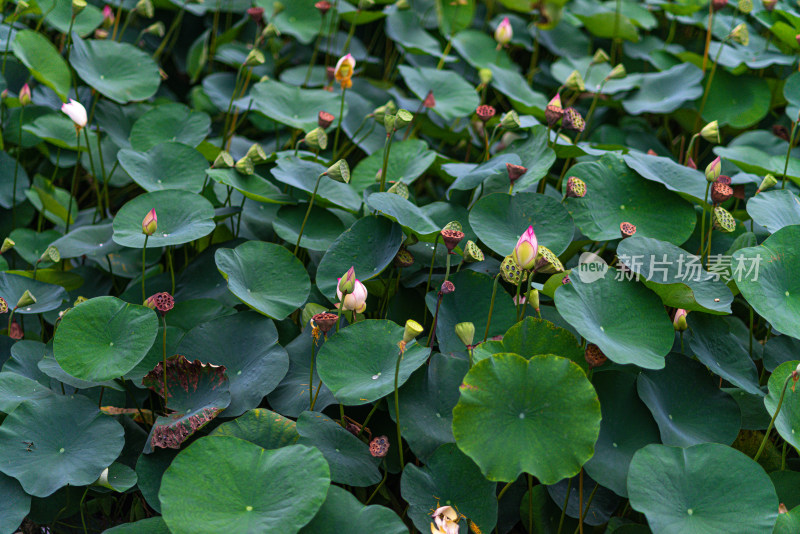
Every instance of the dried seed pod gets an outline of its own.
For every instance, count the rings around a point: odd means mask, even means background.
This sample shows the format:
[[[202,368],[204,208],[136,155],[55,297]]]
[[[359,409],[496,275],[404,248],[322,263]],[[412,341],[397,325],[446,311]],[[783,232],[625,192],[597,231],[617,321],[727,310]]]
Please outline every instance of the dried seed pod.
[[[569,107],[564,112],[562,124],[565,129],[579,132],[583,132],[585,128],[585,121],[579,112],[575,108]]]
[[[587,344],[585,351],[585,361],[589,364],[590,368],[595,368],[600,366],[604,364],[607,360],[606,356],[596,344]]]
[[[320,111],[318,114],[318,126],[324,129],[328,128],[331,125],[335,118],[335,116],[325,111]]]
[[[394,265],[399,268],[405,268],[409,267],[413,265],[415,260],[413,255],[405,248],[401,248],[397,253],[394,259]]]
[[[733,190],[730,186],[718,181],[712,184],[711,191],[711,199],[713,204],[717,205],[722,203],[730,199],[733,195]]]
[[[467,263],[484,261],[484,255],[480,248],[472,241],[470,239],[466,244],[464,248],[464,258]]]
[[[370,452],[373,457],[384,457],[387,455],[390,445],[387,436],[378,436],[371,441],[369,446]]]
[[[455,287],[453,283],[448,280],[442,283],[440,290],[440,295],[448,294],[453,292],[455,291]]]
[[[485,123],[493,117],[497,113],[494,107],[487,105],[482,105],[477,108],[476,113],[480,120]]]
[[[440,233],[444,242],[445,246],[447,247],[448,253],[452,253],[453,249],[457,246],[464,237],[465,234],[461,231],[448,229],[443,229]]]
[[[522,176],[526,173],[528,169],[524,166],[511,164],[506,164],[507,171],[510,182],[513,184]]]
[[[622,222],[620,225],[620,231],[623,238],[632,237],[636,232],[636,226],[628,222]]]
[[[338,317],[337,314],[329,312],[324,312],[316,314],[311,319],[324,335],[331,330],[336,323]]]

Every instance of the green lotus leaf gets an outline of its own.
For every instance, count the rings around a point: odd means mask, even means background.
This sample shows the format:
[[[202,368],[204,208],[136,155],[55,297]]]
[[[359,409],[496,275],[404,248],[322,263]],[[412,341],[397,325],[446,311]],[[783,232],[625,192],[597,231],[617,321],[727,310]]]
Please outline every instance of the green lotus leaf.
[[[424,213],[418,206],[396,194],[390,193],[372,193],[367,198],[366,202],[369,207],[376,210],[390,219],[397,222],[412,233],[416,234],[420,237],[427,237],[429,241],[432,236],[439,233],[441,228]]]
[[[250,89],[250,96],[236,103],[245,110],[251,103],[252,109],[262,113],[276,122],[307,132],[317,127],[318,112],[322,110],[334,114],[338,114],[341,95],[319,89],[304,89],[284,84],[275,80],[266,80],[255,85]],[[312,7],[307,11],[318,11]]]
[[[279,414],[263,408],[257,408],[248,411],[236,418],[221,424],[208,435],[213,436],[226,436],[238,438],[252,443],[267,450],[276,449],[297,443],[299,437],[295,422]]]
[[[387,507],[375,505],[365,506],[351,493],[337,486],[331,485],[324,503],[312,520],[299,532],[303,534],[338,534],[359,529],[365,525],[384,534],[406,534],[408,529],[398,515]]]
[[[68,296],[65,290],[60,286],[47,283],[7,272],[0,272],[0,297],[4,299],[11,309],[15,306],[25,291],[29,291],[36,299],[35,303],[16,309],[15,314],[37,314],[58,308]]]
[[[436,159],[436,153],[428,148],[427,143],[417,139],[411,139],[393,143],[389,153],[386,182],[389,188],[392,182],[402,182],[409,185],[426,172]],[[353,171],[350,184],[356,191],[360,192],[380,180],[376,176],[378,172],[382,170],[384,153],[383,148],[360,161]]]
[[[800,393],[795,391],[791,383],[786,389],[784,399],[775,421],[775,427],[782,438],[794,447],[800,449],[800,412],[797,400]],[[770,415],[774,417],[784,387],[784,383],[800,363],[797,359],[782,364],[775,369],[769,379],[768,385],[769,393],[764,399],[764,403]]]
[[[800,197],[788,190],[775,190],[760,193],[749,200],[746,206],[747,212],[757,224],[763,226],[769,231],[773,233],[787,226],[800,224]]]
[[[194,147],[200,144],[204,139],[210,127],[210,117],[205,113],[193,111],[185,105],[174,103],[170,103],[157,106],[143,114],[133,125],[130,134],[130,143],[134,151],[146,152],[157,145],[167,142],[175,142]]]
[[[205,172],[208,167],[208,163],[200,152],[189,146],[179,142],[166,141],[154,145],[146,151],[138,151],[127,149],[121,149],[117,155],[121,166],[139,186],[149,192],[161,190],[176,189],[199,193],[205,181]]]
[[[412,92],[421,100],[425,99],[429,91],[433,91],[436,101],[436,105],[432,111],[441,116],[445,121],[450,122],[473,114],[480,103],[478,96],[473,87],[455,72],[424,67],[416,68],[402,65],[397,68],[401,75]]]
[[[71,84],[71,77],[69,68],[57,49],[45,35],[32,30],[17,31],[12,44],[14,55],[28,68],[35,79],[51,88],[62,100],[66,100]]]
[[[647,76],[642,76],[640,89],[631,96],[622,101],[623,108],[630,114],[637,115],[644,113],[670,113],[681,107],[685,103],[701,97],[703,93],[701,82],[703,75],[702,71],[691,63],[682,63],[664,71]]]
[[[328,210],[314,205],[306,221],[300,243],[301,247],[309,250],[326,251],[346,228],[341,219]],[[296,244],[308,207],[305,203],[297,206],[282,206],[273,222],[273,229],[278,236],[288,243]]]
[[[15,532],[24,519],[29,513],[31,505],[31,496],[25,492],[18,481],[4,474],[0,474],[0,493],[4,496],[0,504],[0,529],[4,532]]]

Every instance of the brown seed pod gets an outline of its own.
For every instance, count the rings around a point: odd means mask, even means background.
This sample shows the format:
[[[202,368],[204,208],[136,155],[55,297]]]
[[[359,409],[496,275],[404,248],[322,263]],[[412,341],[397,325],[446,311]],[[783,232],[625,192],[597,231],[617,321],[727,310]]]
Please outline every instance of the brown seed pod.
[[[590,368],[595,368],[600,366],[604,364],[607,360],[607,358],[601,350],[596,344],[587,344],[585,351],[585,361],[589,364]]]
[[[564,111],[562,107],[551,104],[547,104],[545,111],[545,117],[548,124],[551,128],[563,117]]]
[[[313,321],[323,334],[327,334],[331,330],[335,324],[337,320],[337,314],[329,312],[323,312],[321,313],[315,314],[312,318]]]
[[[730,186],[725,184],[718,181],[712,184],[711,191],[711,199],[713,204],[716,205],[720,204],[726,201],[733,196],[733,190]]]
[[[442,295],[451,293],[455,291],[455,287],[453,283],[449,280],[444,282],[443,283],[440,289],[440,294],[443,294]]]
[[[624,222],[620,224],[620,231],[623,238],[632,237],[636,232],[636,226],[628,222]]]
[[[453,249],[457,246],[464,237],[465,234],[461,231],[454,230],[445,228],[440,233],[443,239],[445,246],[447,247],[448,253],[452,253]]]
[[[526,173],[528,169],[524,166],[511,164],[506,164],[507,171],[511,184],[515,183],[518,179]]]
[[[385,457],[387,454],[390,446],[388,438],[384,435],[385,436],[379,436],[375,438],[371,441],[369,446],[370,452],[373,457]]]
[[[476,112],[481,121],[486,122],[492,118],[496,113],[496,111],[494,107],[487,105],[482,105],[477,108]]]
[[[720,175],[715,182],[720,183],[731,186],[731,178],[728,176],[724,175]]]
[[[320,111],[318,115],[318,126],[324,129],[328,128],[331,125],[335,118],[335,116],[329,113],[324,111]]]
[[[397,253],[394,259],[394,265],[399,268],[405,268],[409,267],[413,265],[415,260],[413,255],[405,248],[401,248]]]

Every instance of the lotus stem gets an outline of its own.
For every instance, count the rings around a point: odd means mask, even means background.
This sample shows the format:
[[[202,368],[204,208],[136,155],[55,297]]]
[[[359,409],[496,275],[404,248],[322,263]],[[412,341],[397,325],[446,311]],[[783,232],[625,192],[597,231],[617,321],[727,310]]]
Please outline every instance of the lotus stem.
[[[562,512],[560,517],[558,529],[556,534],[561,534],[567,506],[569,501],[572,482],[573,478],[570,478],[568,482],[565,499],[562,508]]]
[[[72,205],[75,194],[75,189],[77,180],[78,170],[80,166],[78,161],[75,165],[71,184],[70,195],[67,212],[67,217],[65,229],[65,235],[69,233],[71,214]],[[80,155],[80,149],[79,151],[80,141],[80,131],[76,129],[76,150],[78,151],[78,155]]]
[[[430,290],[430,286],[432,277],[432,273],[434,265],[436,255],[436,251],[438,246],[438,242],[440,235],[438,232],[435,238],[433,252],[430,266],[429,273],[423,298],[424,311],[423,312],[423,328],[426,322],[427,316],[427,306],[424,301],[426,296]]]
[[[403,355],[403,349],[401,349],[398,354],[396,365],[396,369],[394,381],[394,397],[397,433],[397,444],[401,469],[402,472],[404,466],[403,449],[402,445],[401,428],[399,406],[399,394],[398,389],[400,365]]]
[[[164,402],[164,410],[165,414],[168,413],[167,407],[168,403],[167,375],[167,365],[166,346],[167,330],[166,317],[164,313],[162,313],[163,328],[162,345],[163,369]]]
[[[791,151],[793,147],[794,143],[795,134],[798,124],[800,120],[800,113],[797,120],[793,121],[792,128],[788,144],[783,174],[782,178],[781,189],[785,189],[788,167]],[[16,173],[15,176],[16,179]]]
[[[346,89],[342,87],[342,92],[341,96],[339,113],[337,119],[337,124],[336,131],[334,139],[333,152],[333,160],[336,161],[336,157],[338,153],[338,149],[340,133],[342,128],[343,116],[345,101]]]
[[[708,181],[704,198],[704,204],[702,207],[703,210],[701,214],[701,222],[700,241],[700,245],[699,250],[702,260],[703,244],[703,240],[705,236],[705,206],[708,201],[708,195],[711,183]],[[712,218],[713,216],[713,210],[712,212]]]
[[[394,135],[396,130],[392,128],[391,132],[387,133],[387,135],[384,146],[384,153],[380,181],[380,185],[379,192],[384,192],[385,188],[386,175],[388,171],[388,166],[389,156]]]
[[[317,36],[308,69],[303,83],[303,87],[306,87],[311,77],[314,64],[315,64],[318,54],[320,41],[322,37],[324,30],[324,16],[321,19],[319,32]]]
[[[175,294],[175,280],[174,267],[172,255],[172,247],[167,246],[166,250],[166,254],[168,266],[170,274],[171,282],[171,294]]]
[[[313,385],[314,368],[315,360],[315,351],[316,341],[312,335],[311,359],[309,379],[309,411],[313,411],[314,406]]]
[[[145,288],[145,282],[146,260],[146,253],[147,243],[149,236],[145,233],[145,238],[144,245],[142,249],[142,279],[141,283],[142,289],[142,300],[143,302],[147,299]]]
[[[297,240],[293,253],[294,256],[297,256],[301,240],[304,230],[307,221],[314,203],[315,198],[318,188],[319,184],[324,173],[319,175],[316,181],[314,189],[311,196],[307,210],[305,214]],[[338,329],[338,322],[337,324],[337,331]]]
[[[12,227],[16,228],[16,197],[19,163],[20,153],[22,149],[22,130],[24,106],[20,107],[19,125],[18,134],[19,145],[16,152],[12,194]],[[9,33],[10,35],[10,28]]]
[[[777,407],[769,423],[763,439],[753,459],[754,461],[758,461],[758,459],[762,453],[768,440],[771,431],[782,406],[787,388],[790,380],[793,378],[791,372],[785,379],[784,383]]]
[[[493,286],[492,294],[489,311],[487,319],[487,323],[485,332],[483,340],[485,342],[487,339],[490,327],[493,310],[499,279],[502,273],[498,273],[495,278]]]

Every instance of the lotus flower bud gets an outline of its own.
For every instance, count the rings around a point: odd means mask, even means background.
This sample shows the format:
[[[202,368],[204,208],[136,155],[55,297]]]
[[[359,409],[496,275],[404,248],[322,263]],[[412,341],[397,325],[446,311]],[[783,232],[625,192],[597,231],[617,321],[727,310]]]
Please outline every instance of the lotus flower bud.
[[[152,236],[156,232],[157,228],[157,216],[156,211],[153,207],[147,214],[144,218],[142,222],[142,230],[144,234],[148,236]]]
[[[250,175],[254,174],[255,170],[254,164],[251,159],[247,157],[243,157],[235,163],[235,169],[242,174],[246,175]]]
[[[331,125],[335,118],[335,116],[329,113],[321,110],[318,114],[318,126],[324,129],[326,129]]]
[[[436,102],[434,97],[434,93],[431,89],[427,94],[425,98],[422,103],[423,107],[430,109],[434,108],[436,106]]]
[[[550,127],[554,126],[561,118],[564,112],[562,106],[560,96],[559,94],[556,94],[551,100],[546,107],[545,113],[545,117]]]
[[[486,68],[482,68],[478,70],[478,74],[481,86],[486,86],[491,82],[493,78],[493,74],[491,69]]]
[[[401,130],[410,124],[413,120],[414,116],[410,111],[403,109],[399,109],[395,116],[395,127],[397,130]]]
[[[75,17],[80,14],[87,5],[86,0],[72,0],[71,4],[72,16]],[[105,9],[104,12],[105,14]]]
[[[569,107],[564,112],[562,124],[565,129],[579,132],[583,132],[585,128],[585,121],[579,112],[575,108]]]
[[[105,5],[102,11],[103,19],[103,26],[107,28],[112,26],[115,22],[115,18],[113,10],[109,5]],[[75,5],[76,1],[82,1],[80,0],[73,0],[73,10]],[[85,7],[86,2],[83,2]]]
[[[720,137],[718,121],[714,121],[710,122],[703,127],[700,132],[700,136],[709,142],[714,143],[720,143],[721,139]]]
[[[317,150],[324,150],[327,148],[328,138],[327,134],[324,129],[317,127],[305,134],[303,141],[310,147]]]
[[[590,368],[595,368],[600,366],[604,364],[607,360],[607,358],[600,348],[595,344],[589,344],[586,346],[585,353],[585,359],[588,364]]]
[[[712,203],[715,205],[721,204],[729,199],[733,196],[733,190],[730,185],[718,181],[711,185],[711,195]]]
[[[67,115],[73,122],[77,131],[80,131],[88,122],[86,109],[77,100],[70,99],[69,103],[62,104],[61,111]]]
[[[595,53],[590,64],[595,65],[605,63],[609,61],[610,59],[608,55],[603,48],[599,48]]]
[[[324,174],[335,181],[345,183],[349,183],[350,177],[350,171],[349,166],[346,160],[340,159],[327,169]]]
[[[324,17],[329,10],[331,9],[332,5],[330,1],[326,0],[322,0],[315,3],[315,6],[322,15]]]
[[[54,263],[60,262],[61,258],[60,253],[57,247],[50,245],[46,249],[43,253],[38,260],[38,262],[47,261]]]
[[[512,40],[513,36],[513,29],[510,22],[508,17],[505,17],[497,27],[493,36],[500,46],[503,46],[507,44]]]
[[[160,292],[148,297],[143,304],[143,305],[152,309],[157,310],[164,314],[170,311],[174,306],[174,298],[167,292]]]
[[[512,110],[507,113],[502,117],[501,122],[501,126],[507,130],[511,130],[512,131],[520,128],[521,124],[519,115],[516,111]]]
[[[452,254],[453,249],[458,245],[465,235],[462,231],[455,230],[449,229],[442,229],[440,234],[447,249],[448,253]]]
[[[520,165],[508,164],[507,162],[506,167],[510,183],[513,184],[521,177],[529,170],[525,167]]]
[[[531,270],[535,265],[536,259],[538,252],[538,242],[532,226],[528,226],[530,227],[520,236],[512,254],[519,267],[525,270]]]
[[[684,309],[677,309],[674,315],[673,320],[673,326],[676,331],[684,331],[688,329],[687,319],[686,318],[688,311]]]
[[[366,308],[366,301],[368,294],[366,287],[357,279],[353,281],[353,289],[352,293],[344,294],[337,289],[337,295],[344,310],[350,310],[359,313],[363,313]]]
[[[538,313],[540,310],[540,300],[539,291],[535,288],[531,288],[527,295],[527,301]]]
[[[26,82],[20,90],[18,98],[19,98],[20,105],[25,106],[31,103],[32,99],[31,96],[31,92],[30,88]]]
[[[740,23],[732,30],[729,37],[734,41],[746,47],[749,43],[749,34],[747,26],[745,23]]]
[[[585,84],[583,79],[581,75],[578,70],[573,70],[571,74],[567,78],[564,84],[566,87],[571,89],[575,91],[581,92],[585,91]]]
[[[405,324],[403,338],[403,342],[406,344],[410,342],[422,333],[424,329],[419,323],[413,320],[408,319]]]
[[[135,10],[137,14],[146,18],[153,18],[154,14],[154,6],[151,0],[138,0],[136,5]]]
[[[345,295],[350,294],[354,291],[356,278],[354,270],[354,266],[351,266],[345,274],[338,280],[337,291],[340,301],[342,293]]]
[[[479,119],[484,123],[491,119],[496,113],[496,111],[494,107],[487,105],[482,105],[477,108],[476,113]]]
[[[472,241],[468,240],[463,250],[464,254],[464,260],[468,263],[484,261],[484,255],[480,248]]]
[[[706,180],[713,183],[719,178],[721,171],[721,158],[717,157],[706,167],[705,172]]]
[[[14,241],[7,237],[3,241],[2,245],[0,247],[0,254],[2,254],[11,249],[14,247],[15,243]]]
[[[757,194],[762,191],[764,191],[776,185],[778,180],[771,174],[767,174],[762,181],[756,193]]]
[[[538,248],[538,252],[534,269],[535,272],[548,273],[562,272],[564,269],[563,265],[555,253],[546,247],[540,245]]]
[[[36,299],[29,290],[25,290],[19,299],[16,305],[15,309],[20,308],[26,307],[36,303],[37,301]]]
[[[577,198],[581,198],[585,196],[586,192],[586,184],[580,179],[576,177],[571,177],[567,179],[566,197]]]
[[[248,157],[252,160],[255,165],[265,162],[268,158],[266,153],[258,143],[251,145],[246,154],[246,157]]]
[[[606,77],[607,80],[625,78],[627,74],[625,67],[621,64],[618,64],[612,69]]]
[[[620,231],[623,239],[633,236],[636,232],[636,226],[631,223],[627,222],[622,222],[620,225]]]
[[[471,322],[463,322],[455,325],[455,332],[457,336],[460,340],[468,349],[472,348],[475,332],[475,325]]]
[[[222,169],[234,167],[235,163],[231,154],[225,151],[220,151],[220,152],[215,159],[212,166],[214,168]]]

